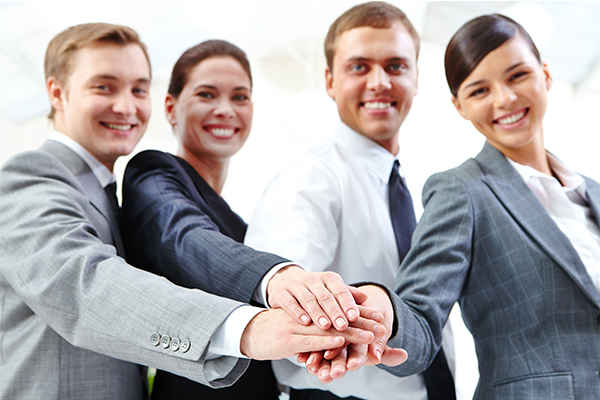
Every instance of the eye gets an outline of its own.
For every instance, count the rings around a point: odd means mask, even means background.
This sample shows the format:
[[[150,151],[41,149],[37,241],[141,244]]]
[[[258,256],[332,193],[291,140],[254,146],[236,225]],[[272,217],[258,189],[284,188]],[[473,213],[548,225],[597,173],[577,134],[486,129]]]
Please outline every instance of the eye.
[[[513,80],[515,80],[523,76],[527,75],[527,72],[523,71],[521,71],[512,75],[510,78],[511,82]]]
[[[366,66],[362,64],[355,64],[351,66],[351,71],[355,73],[362,73],[366,71]]]
[[[202,98],[209,99],[213,99],[215,97],[213,93],[204,91],[203,92],[199,92],[197,95]]]
[[[394,73],[398,73],[403,71],[404,70],[408,69],[408,67],[406,64],[402,63],[395,63],[388,65],[388,67],[387,68],[389,72]]]
[[[232,98],[233,101],[239,101],[237,102],[245,101],[249,99],[249,97],[244,94],[235,94]]]
[[[475,97],[487,92],[489,90],[486,88],[481,88],[474,91],[469,94],[469,97]]]
[[[136,95],[140,96],[144,96],[148,94],[148,91],[146,89],[142,88],[135,88],[131,91]]]
[[[95,84],[94,86],[93,84],[93,89],[94,89],[98,91],[108,91],[109,89],[110,88],[106,85],[102,84]]]

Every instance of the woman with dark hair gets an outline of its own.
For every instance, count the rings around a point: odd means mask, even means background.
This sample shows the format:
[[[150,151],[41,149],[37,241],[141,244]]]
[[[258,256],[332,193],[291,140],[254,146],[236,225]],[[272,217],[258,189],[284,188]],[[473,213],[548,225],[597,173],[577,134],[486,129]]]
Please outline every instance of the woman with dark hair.
[[[424,369],[433,359],[441,343],[442,329],[455,302],[459,302],[466,325],[473,335],[479,363],[480,380],[475,395],[475,399],[600,399],[600,228],[600,184],[572,171],[544,148],[543,119],[547,104],[546,93],[552,85],[552,76],[526,31],[514,21],[502,15],[487,15],[469,21],[457,32],[448,45],[445,58],[447,78],[457,111],[488,139],[480,154],[454,169],[434,175],[426,183],[423,192],[424,212],[412,239],[412,246],[401,267],[395,299],[398,332],[388,345],[407,349],[409,360],[391,371],[397,375],[410,375]]]
[[[266,271],[283,259],[247,250],[241,246],[247,225],[232,211],[220,196],[225,180],[230,159],[242,146],[249,136],[254,108],[251,99],[252,80],[249,63],[244,52],[231,43],[219,40],[209,40],[189,49],[182,55],[174,67],[165,103],[166,115],[179,142],[178,156],[156,151],[145,151],[133,158],[127,166],[123,186],[122,232],[128,260],[134,265],[166,277],[181,286],[198,288],[246,303],[251,301],[252,291],[231,288],[230,281],[247,281],[250,289],[261,276],[254,276],[256,272],[239,264],[254,262],[263,263]],[[216,390],[164,371],[157,371],[151,399],[277,399],[279,392],[269,361],[253,361],[245,374],[232,387]],[[213,252],[206,249],[222,246],[219,260],[212,260]],[[210,271],[209,265],[222,265],[218,275]],[[241,269],[233,271],[224,266],[238,264]],[[222,241],[225,236],[233,240]]]

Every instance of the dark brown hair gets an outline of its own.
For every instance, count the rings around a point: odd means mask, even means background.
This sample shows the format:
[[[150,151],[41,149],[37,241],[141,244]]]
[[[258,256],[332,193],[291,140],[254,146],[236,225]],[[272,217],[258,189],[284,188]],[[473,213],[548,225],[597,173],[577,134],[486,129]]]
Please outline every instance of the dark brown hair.
[[[452,95],[456,97],[459,87],[464,81],[487,55],[518,34],[530,45],[531,49],[537,60],[541,63],[539,52],[530,36],[521,25],[506,16],[498,14],[491,14],[478,17],[467,22],[457,31],[448,44],[445,55],[445,68],[447,81]]]
[[[345,32],[352,29],[361,27],[384,28],[388,28],[396,21],[400,22],[407,30],[414,40],[417,58],[419,53],[420,45],[420,39],[418,34],[404,12],[394,6],[384,2],[378,1],[364,3],[353,7],[341,15],[331,26],[326,37],[324,45],[325,54],[329,70],[333,73],[333,60],[335,53],[335,47],[337,39]]]
[[[190,71],[201,62],[211,57],[230,57],[236,60],[248,75],[252,88],[252,77],[249,62],[246,55],[240,48],[229,42],[222,40],[208,40],[197,45],[185,51],[176,63],[173,69],[169,86],[168,91],[174,98],[178,98],[188,81]]]
[[[64,87],[66,91],[68,87],[68,79],[72,72],[75,56],[78,50],[85,46],[95,42],[110,43],[115,43],[120,45],[135,44],[141,48],[150,66],[150,61],[146,47],[141,41],[136,31],[126,26],[103,23],[87,23],[70,27],[55,36],[50,42],[46,51],[44,65],[46,81],[51,76],[57,79]],[[48,116],[50,120],[54,120],[55,110],[53,106]]]

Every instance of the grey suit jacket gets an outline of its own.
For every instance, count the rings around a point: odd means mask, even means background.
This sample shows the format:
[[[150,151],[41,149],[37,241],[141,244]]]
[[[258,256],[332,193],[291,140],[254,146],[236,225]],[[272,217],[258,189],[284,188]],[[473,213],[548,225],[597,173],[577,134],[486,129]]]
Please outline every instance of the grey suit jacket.
[[[224,356],[207,362],[205,352],[211,335],[240,303],[195,290],[177,287],[165,279],[130,266],[116,253],[115,244],[120,247],[120,239],[107,195],[83,160],[67,147],[57,142],[49,141],[39,150],[16,155],[4,165],[0,174],[0,399],[141,399],[145,397],[144,377],[136,363],[163,369],[215,387],[230,385],[243,373],[249,361]],[[152,333],[189,341],[188,351],[153,344]],[[205,370],[233,365],[233,370],[223,379],[207,383]]]
[[[396,305],[399,330],[390,344],[408,349],[409,359],[405,364],[389,370],[398,375],[406,375],[421,371],[430,363],[440,345],[442,328],[454,303],[459,300],[465,322],[474,337],[479,364],[480,380],[475,395],[475,399],[600,399],[600,296],[576,251],[514,169],[500,152],[487,143],[481,153],[457,168],[431,177],[426,183],[423,194],[425,210],[413,237],[412,247],[403,264],[398,278]],[[585,179],[591,209],[598,220],[600,208],[600,185],[589,179]]]

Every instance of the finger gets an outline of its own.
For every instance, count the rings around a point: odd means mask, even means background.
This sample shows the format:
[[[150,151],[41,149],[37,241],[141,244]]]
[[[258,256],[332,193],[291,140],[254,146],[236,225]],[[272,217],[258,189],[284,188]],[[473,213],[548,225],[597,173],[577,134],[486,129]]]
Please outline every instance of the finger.
[[[310,358],[311,353],[306,352],[304,353],[299,353],[297,356],[297,362],[300,363],[304,364],[307,363],[309,356]]]
[[[317,375],[319,380],[323,383],[328,384],[332,382],[333,380],[330,374],[331,366],[331,362],[327,360],[323,360],[318,370],[318,371]]]
[[[348,349],[348,354],[347,369],[351,371],[356,371],[367,363],[368,359],[367,355],[368,349],[368,345],[353,344],[348,346],[349,350]]]
[[[324,356],[325,359],[330,360],[331,360],[336,357],[342,352],[343,348],[337,348],[339,349],[334,349],[325,351]]]
[[[348,290],[345,288],[345,284],[337,285],[335,283],[331,283],[331,287],[326,287],[321,281],[320,283],[310,287],[309,288],[316,298],[320,307],[326,314],[329,320],[333,322],[335,329],[341,332],[347,328],[348,324],[345,313],[338,302],[336,296],[339,296],[347,302],[349,298],[352,303],[354,303],[354,301]]]
[[[384,321],[384,315],[378,310],[374,308],[370,307],[362,306],[357,307],[359,308],[360,316],[367,319],[371,319],[381,323]]]
[[[289,343],[289,352],[293,354],[308,352],[316,352],[340,347],[344,345],[346,339],[342,333],[337,336],[318,335],[306,334],[297,334],[293,335]]]
[[[317,375],[318,371],[318,369],[323,359],[323,352],[312,352],[306,363],[306,366],[309,372],[313,375]]]
[[[347,367],[346,367],[348,352],[347,348],[344,348],[331,362],[330,375],[332,379],[340,379],[344,377],[347,371]]]
[[[355,321],[350,324],[351,327],[373,332],[376,338],[384,338],[386,331],[385,326],[378,322],[372,319],[366,319],[361,317]],[[374,313],[377,314],[381,317],[381,313]]]
[[[294,292],[292,294],[295,298],[302,309],[307,312],[312,321],[323,330],[327,330],[332,327],[330,319],[322,308],[318,299],[319,294],[314,294],[308,287],[303,286],[294,288]],[[324,287],[321,282],[321,289],[327,293],[320,292],[322,296],[327,297],[328,294],[332,299],[333,297]],[[318,291],[315,287],[314,290],[318,292]]]
[[[289,292],[285,291],[279,293],[278,301],[272,304],[273,308],[282,308],[297,322],[304,325],[308,325],[311,323],[311,319],[307,312],[301,307],[293,296]]]
[[[357,319],[359,315],[358,306],[352,291],[361,293],[356,295],[362,300],[365,301],[367,296],[359,290],[344,283],[338,275],[331,275],[333,276],[326,275],[323,279],[325,280],[327,288],[334,296],[337,303],[342,310],[349,321],[353,321]],[[336,328],[342,328],[336,324]]]
[[[349,286],[348,288],[350,292],[354,298],[354,301],[359,305],[363,303],[368,299],[368,295],[359,289],[353,286]]]
[[[375,339],[375,335],[372,331],[354,327],[350,325],[345,331],[337,333],[342,336],[343,336],[348,343],[370,344]],[[352,324],[359,324],[362,323],[357,321],[363,320],[359,318],[360,319],[356,321]]]
[[[387,366],[395,366],[399,365],[403,363],[407,360],[408,356],[407,352],[403,349],[392,348],[387,345],[381,359],[381,363]]]

